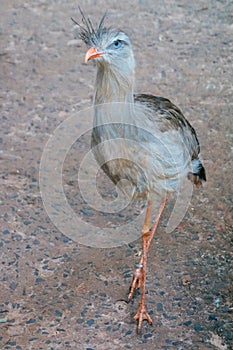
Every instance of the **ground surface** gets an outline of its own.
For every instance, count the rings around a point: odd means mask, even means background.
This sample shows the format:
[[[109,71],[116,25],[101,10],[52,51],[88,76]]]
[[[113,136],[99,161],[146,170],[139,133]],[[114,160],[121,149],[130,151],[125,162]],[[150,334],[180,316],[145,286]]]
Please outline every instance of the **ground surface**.
[[[119,247],[103,249],[88,247],[73,241],[61,233],[50,220],[43,206],[38,182],[40,161],[44,147],[57,126],[73,113],[91,105],[95,70],[94,65],[83,65],[83,59],[86,49],[79,40],[74,40],[74,27],[69,17],[80,18],[76,3],[72,1],[36,1],[3,1],[1,5],[1,47],[0,51],[2,103],[1,120],[1,240],[0,347],[4,349],[107,349],[207,349],[222,350],[229,349],[232,342],[232,306],[230,297],[232,217],[231,206],[232,162],[231,144],[233,107],[232,102],[233,10],[232,1],[125,1],[81,1],[80,4],[96,23],[105,10],[109,10],[108,23],[122,28],[129,33],[134,44],[137,63],[136,90],[166,96],[179,105],[198,132],[208,179],[205,189],[195,190],[187,212],[181,224],[170,234],[165,232],[167,209],[150,252],[147,288],[147,307],[154,321],[154,327],[144,324],[141,337],[135,334],[135,323],[131,320],[139,302],[139,294],[135,294],[134,303],[124,303],[132,276],[132,271],[139,258],[140,240]],[[75,197],[76,183],[73,179],[77,165],[75,153],[69,152],[64,163],[64,186],[68,200],[83,217],[94,217],[99,222],[105,219],[94,213]],[[76,143],[77,157],[86,153],[90,147],[89,133]],[[90,125],[91,115],[86,114],[79,122]],[[109,184],[106,178],[106,192]]]

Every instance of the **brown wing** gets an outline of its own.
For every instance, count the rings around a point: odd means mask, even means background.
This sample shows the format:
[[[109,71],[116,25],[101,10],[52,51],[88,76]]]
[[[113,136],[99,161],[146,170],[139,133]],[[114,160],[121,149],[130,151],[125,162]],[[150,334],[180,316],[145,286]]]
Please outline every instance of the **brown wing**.
[[[201,162],[198,157],[200,152],[200,147],[198,139],[195,130],[184,116],[179,108],[175,105],[169,100],[165,98],[152,95],[148,94],[138,94],[134,96],[135,104],[142,104],[154,112],[153,115],[156,120],[156,123],[159,127],[160,131],[165,132],[171,129],[179,131],[181,134],[184,142],[189,150],[191,159],[193,163],[193,172],[194,178],[190,178],[194,183],[199,184],[199,180],[206,180],[205,170]]]

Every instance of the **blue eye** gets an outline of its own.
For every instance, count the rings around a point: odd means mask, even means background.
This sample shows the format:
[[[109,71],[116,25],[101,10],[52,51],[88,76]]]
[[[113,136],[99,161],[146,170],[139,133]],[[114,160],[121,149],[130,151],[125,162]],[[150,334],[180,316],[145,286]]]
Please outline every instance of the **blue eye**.
[[[118,49],[119,48],[122,46],[122,41],[120,40],[116,40],[115,42],[114,40],[113,47]]]

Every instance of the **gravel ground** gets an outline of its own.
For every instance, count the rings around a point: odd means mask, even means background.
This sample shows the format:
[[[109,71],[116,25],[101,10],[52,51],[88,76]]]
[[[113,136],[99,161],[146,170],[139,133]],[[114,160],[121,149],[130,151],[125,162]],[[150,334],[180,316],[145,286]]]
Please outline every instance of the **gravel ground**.
[[[95,73],[94,64],[83,65],[86,48],[75,36],[74,26],[69,17],[80,19],[77,2],[36,0],[32,2],[3,1],[1,5],[1,41],[0,46],[2,107],[1,112],[0,158],[1,164],[1,237],[0,349],[79,349],[83,350],[134,349],[201,349],[228,350],[233,342],[232,323],[231,275],[232,201],[231,193],[232,177],[232,110],[233,3],[229,0],[211,1],[198,0],[192,3],[182,0],[150,1],[79,1],[80,5],[96,24],[107,9],[109,14],[107,22],[124,30],[132,37],[137,64],[136,91],[148,92],[169,98],[179,106],[198,132],[204,164],[207,171],[208,182],[204,189],[195,189],[185,217],[172,233],[166,233],[165,228],[171,205],[168,205],[149,255],[147,307],[155,323],[152,327],[145,323],[140,337],[135,334],[136,324],[131,320],[137,308],[140,296],[137,292],[132,303],[125,302],[134,266],[138,261],[141,241],[137,240],[117,247],[97,248],[78,243],[62,233],[52,222],[44,209],[39,186],[39,169],[42,153],[49,138],[57,127],[71,115],[91,106]],[[90,148],[90,133],[86,132],[72,147],[65,158],[63,170],[63,183],[68,202],[77,214],[88,220],[107,227],[106,218],[89,208],[78,194],[76,176],[79,163]],[[103,193],[111,197],[112,189],[108,179],[99,174]],[[80,129],[91,124],[91,114],[80,112]]]

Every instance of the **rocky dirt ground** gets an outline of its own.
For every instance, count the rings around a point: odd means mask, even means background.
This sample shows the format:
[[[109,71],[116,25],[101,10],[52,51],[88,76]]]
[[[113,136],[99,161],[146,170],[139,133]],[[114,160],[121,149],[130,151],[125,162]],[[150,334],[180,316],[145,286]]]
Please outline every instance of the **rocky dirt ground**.
[[[182,0],[80,1],[80,5],[96,24],[107,9],[109,14],[107,23],[124,29],[132,38],[137,62],[136,90],[168,97],[179,106],[198,132],[208,179],[206,187],[201,190],[195,189],[187,212],[181,224],[171,234],[165,233],[166,217],[170,213],[168,206],[150,252],[147,288],[147,307],[154,321],[153,327],[145,323],[140,337],[135,332],[136,327],[132,319],[139,301],[139,292],[132,303],[125,303],[134,265],[139,260],[140,240],[118,247],[96,248],[77,243],[62,233],[49,218],[44,208],[39,188],[39,165],[44,147],[56,128],[72,114],[91,106],[95,71],[94,64],[83,65],[86,48],[74,35],[74,26],[69,17],[81,19],[76,1],[12,1],[1,2],[1,42],[0,51],[1,73],[1,219],[1,241],[0,344],[1,349],[68,349],[144,349],[201,349],[228,350],[233,342],[231,285],[232,191],[232,111],[233,4],[231,0],[189,2]],[[69,152],[64,163],[64,186],[68,200],[75,208],[77,214],[90,219],[94,216],[101,222],[104,218],[93,212],[76,194],[76,182],[72,180],[77,169],[77,158],[90,150],[90,133],[74,144],[76,152]],[[82,113],[79,123],[90,123],[91,115]],[[109,181],[104,177],[105,190],[108,191]]]

